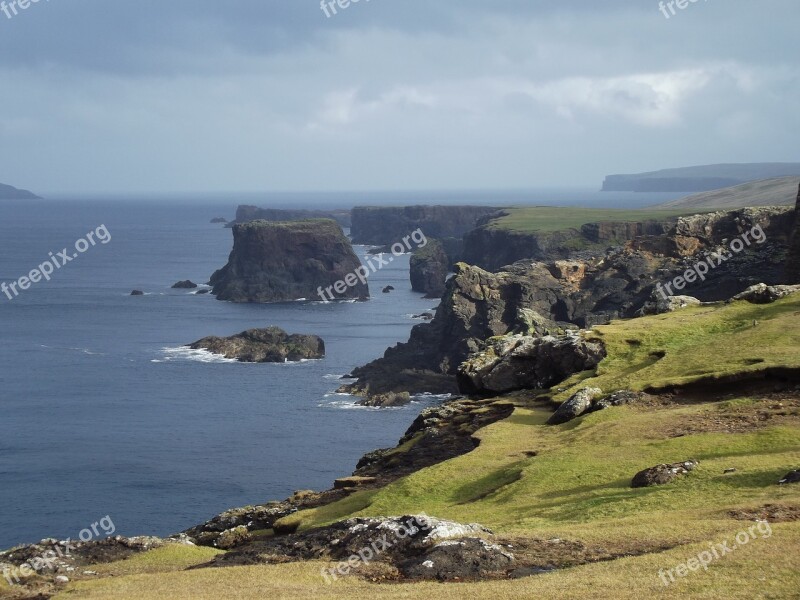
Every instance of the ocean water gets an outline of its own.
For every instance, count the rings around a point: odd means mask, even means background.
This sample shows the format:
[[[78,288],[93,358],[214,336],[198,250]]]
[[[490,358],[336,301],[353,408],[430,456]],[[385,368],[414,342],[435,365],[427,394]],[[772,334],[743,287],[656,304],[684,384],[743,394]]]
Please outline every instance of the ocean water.
[[[394,445],[430,398],[400,409],[380,410],[354,407],[352,397],[331,395],[340,383],[336,378],[383,354],[386,348],[408,338],[414,315],[434,307],[436,303],[410,291],[407,257],[401,257],[371,277],[372,300],[368,303],[235,305],[169,287],[179,279],[205,283],[213,271],[225,264],[232,245],[232,231],[208,222],[217,215],[232,216],[234,205],[51,201],[32,203],[0,203],[0,282],[13,282],[41,263],[103,224],[112,241],[94,246],[54,273],[50,282],[39,282],[12,300],[0,294],[0,549],[50,536],[76,538],[80,530],[109,514],[121,535],[168,534],[200,522],[227,508],[283,498],[300,489],[328,489],[336,477],[349,475],[364,452]],[[208,335],[231,335],[249,328],[277,325],[290,332],[318,334],[326,341],[327,358],[298,364],[246,365],[184,350],[181,346]],[[148,293],[143,297],[128,296],[132,288]],[[397,288],[393,294],[380,293],[387,284]],[[362,257],[367,248],[355,247]]]
[[[300,489],[327,489],[337,477],[349,475],[364,452],[394,445],[422,408],[440,399],[423,398],[408,407],[384,410],[356,407],[349,396],[334,395],[339,376],[382,355],[386,348],[408,338],[414,315],[433,308],[436,303],[410,291],[407,256],[399,258],[372,277],[370,303],[241,305],[220,302],[211,297],[169,287],[179,279],[205,283],[213,271],[225,264],[232,245],[232,231],[208,222],[215,216],[233,218],[237,203],[264,204],[262,196],[242,195],[224,198],[72,199],[0,203],[0,282],[14,282],[66,247],[73,253],[75,241],[104,224],[112,239],[106,244],[98,243],[54,273],[50,282],[40,282],[11,300],[0,295],[0,549],[50,536],[76,538],[79,532],[108,514],[121,535],[167,535],[196,524],[228,508],[283,498]],[[672,199],[666,195],[602,194],[587,191],[547,190],[536,193],[437,193],[374,196],[281,194],[271,199],[275,207],[349,206],[357,204],[474,203],[636,206]],[[246,365],[187,350],[183,346],[207,335],[228,335],[273,324],[293,333],[319,334],[326,342],[327,358],[298,364]],[[397,289],[390,295],[380,293],[387,284]],[[130,297],[133,288],[146,292],[144,297]],[[367,248],[355,248],[363,258]]]

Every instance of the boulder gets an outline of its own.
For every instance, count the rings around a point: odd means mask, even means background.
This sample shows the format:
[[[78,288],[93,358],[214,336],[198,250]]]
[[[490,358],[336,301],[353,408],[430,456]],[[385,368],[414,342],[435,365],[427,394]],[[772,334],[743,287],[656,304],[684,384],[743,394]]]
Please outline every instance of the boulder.
[[[576,373],[594,368],[606,355],[605,349],[600,342],[588,342],[578,335],[568,335],[536,337],[521,335],[513,335],[489,340],[487,348],[464,362],[459,368],[457,376],[460,391],[465,394],[484,395],[499,394],[522,389],[547,389]]]
[[[670,313],[692,306],[699,306],[703,304],[699,299],[689,296],[672,296],[664,297],[656,291],[654,291],[650,301],[648,301],[638,313],[638,316],[654,315]]]
[[[800,483],[800,469],[789,472],[779,481],[779,484],[789,484]]]
[[[700,462],[694,460],[687,461],[671,464],[663,464],[643,470],[635,475],[631,483],[631,488],[640,488],[667,484],[695,469]]]
[[[185,281],[180,281],[176,283],[172,286],[172,289],[197,289],[198,285],[189,280],[183,280]]]
[[[197,350],[202,349],[227,358],[250,363],[285,362],[295,362],[305,359],[319,359],[325,357],[325,347],[324,342],[321,338],[311,335],[290,335],[278,327],[271,327],[266,329],[252,329],[227,338],[213,337],[204,338],[190,345],[191,349]]]
[[[795,293],[800,293],[800,285],[777,285],[771,286],[761,283],[750,287],[743,292],[733,297],[734,301],[744,300],[754,304],[767,304],[772,303],[779,299]]]
[[[421,554],[401,562],[398,567],[402,575],[408,579],[417,580],[455,581],[470,580],[477,580],[493,573],[503,573],[514,565],[515,557],[510,551],[510,547],[492,543],[480,538],[466,538],[440,542]]]
[[[578,391],[560,406],[547,422],[550,425],[556,425],[568,422],[590,411],[594,400],[602,394],[602,390],[598,388],[585,388]]]
[[[143,296],[145,295],[143,291],[139,290],[133,290],[130,294],[130,296]]]

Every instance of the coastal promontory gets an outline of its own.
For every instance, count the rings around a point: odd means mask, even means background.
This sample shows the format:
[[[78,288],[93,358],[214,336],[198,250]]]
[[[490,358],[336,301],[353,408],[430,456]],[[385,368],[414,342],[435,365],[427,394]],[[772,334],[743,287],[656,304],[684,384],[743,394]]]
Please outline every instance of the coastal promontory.
[[[233,226],[234,246],[227,265],[213,274],[210,283],[218,300],[242,303],[260,303],[290,301],[303,299],[316,300],[325,291],[325,298],[333,300],[366,299],[370,296],[368,285],[360,279],[353,279],[361,264],[341,228],[335,221],[326,218],[294,222],[279,222],[257,221]]]

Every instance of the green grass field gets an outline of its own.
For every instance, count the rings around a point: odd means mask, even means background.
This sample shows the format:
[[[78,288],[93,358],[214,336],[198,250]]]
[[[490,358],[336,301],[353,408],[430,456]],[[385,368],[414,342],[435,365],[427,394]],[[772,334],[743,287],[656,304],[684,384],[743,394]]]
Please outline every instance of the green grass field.
[[[605,221],[624,222],[638,222],[650,220],[667,220],[678,216],[698,213],[688,208],[667,210],[663,209],[596,209],[573,207],[560,207],[542,206],[540,207],[518,207],[504,210],[508,215],[494,220],[487,226],[491,229],[503,229],[518,233],[545,233],[559,231],[567,229],[578,229],[585,224]]]

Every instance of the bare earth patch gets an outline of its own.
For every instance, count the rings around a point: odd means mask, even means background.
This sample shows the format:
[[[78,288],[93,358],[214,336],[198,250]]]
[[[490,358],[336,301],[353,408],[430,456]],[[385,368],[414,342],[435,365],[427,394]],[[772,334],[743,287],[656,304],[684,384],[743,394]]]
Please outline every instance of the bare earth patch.
[[[734,519],[746,521],[766,521],[770,523],[792,522],[800,520],[800,506],[796,506],[775,504],[767,504],[761,507],[750,509],[740,509],[728,511],[728,515]]]

